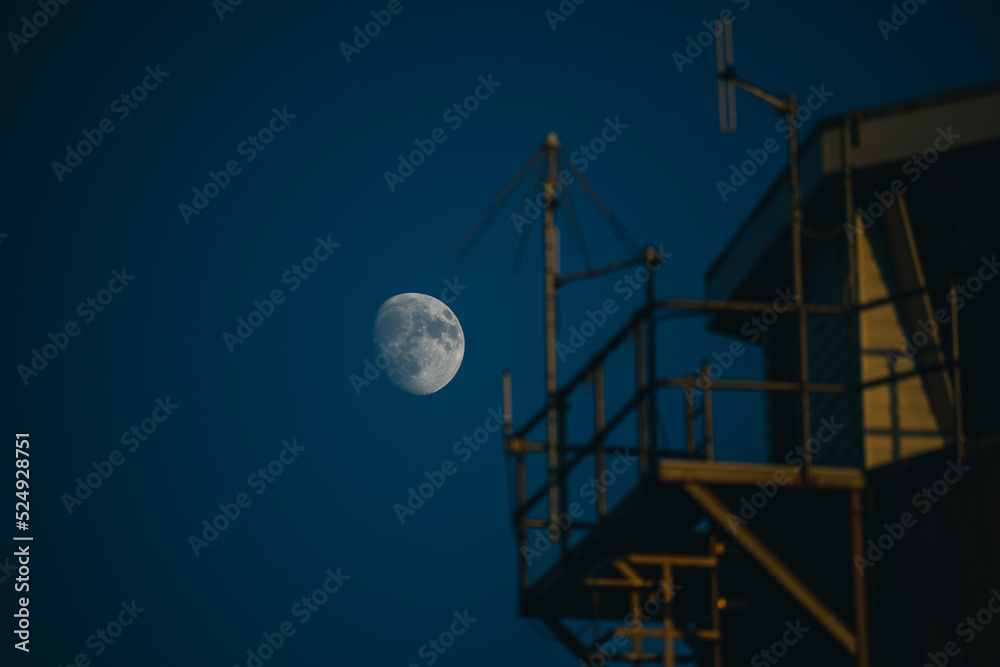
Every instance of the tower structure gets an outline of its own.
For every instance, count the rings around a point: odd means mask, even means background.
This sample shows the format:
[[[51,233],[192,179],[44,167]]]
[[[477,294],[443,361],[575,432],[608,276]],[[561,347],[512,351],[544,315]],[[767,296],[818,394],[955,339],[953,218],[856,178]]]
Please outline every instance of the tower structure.
[[[515,462],[519,613],[540,619],[585,665],[765,664],[793,653],[788,665],[916,665],[955,638],[951,629],[986,602],[1000,580],[997,526],[1000,521],[1000,493],[991,481],[1000,463],[995,413],[1000,397],[995,384],[1000,348],[995,335],[1000,292],[986,289],[1000,230],[983,222],[992,210],[983,194],[1000,174],[1000,86],[994,85],[826,118],[801,146],[790,146],[791,167],[772,187],[706,275],[706,299],[656,298],[652,279],[645,281],[645,304],[570,378],[556,378],[557,294],[564,284],[631,266],[650,268],[665,259],[650,247],[623,263],[568,275],[559,273],[557,211],[567,206],[568,172],[593,196],[593,188],[572,168],[561,171],[559,140],[551,134],[515,179],[544,164],[545,403],[523,419],[515,419],[513,380],[507,372],[502,379],[506,452]],[[723,377],[706,360],[699,375],[672,377],[658,371],[656,348],[666,314],[700,315],[709,329],[743,344],[741,323],[769,311],[776,322],[757,341],[766,362],[762,378]],[[718,392],[765,395],[768,449],[764,464],[717,460]],[[1000,633],[982,633],[952,664],[993,665],[1000,655]],[[903,193],[895,184],[918,156],[949,135],[953,140]],[[660,444],[666,403],[683,424],[683,441],[674,447]],[[509,184],[456,248],[467,251],[513,188]],[[773,308],[774,285],[795,284],[795,298],[778,313]],[[614,365],[626,367],[630,387],[607,392],[606,377]],[[896,192],[878,215],[872,205],[884,192]],[[778,110],[793,119],[797,106],[790,95]],[[721,82],[736,85],[731,69],[720,68]],[[615,230],[621,226],[594,195]],[[946,577],[949,586],[929,584],[932,577]],[[961,122],[965,133],[946,133]]]

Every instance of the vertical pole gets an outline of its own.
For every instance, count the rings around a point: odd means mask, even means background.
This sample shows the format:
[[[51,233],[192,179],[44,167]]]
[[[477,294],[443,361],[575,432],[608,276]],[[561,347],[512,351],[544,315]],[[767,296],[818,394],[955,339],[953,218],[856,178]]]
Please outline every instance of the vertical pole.
[[[511,437],[513,433],[512,394],[512,379],[509,371],[504,371],[502,375],[503,423],[506,451],[511,452]],[[516,526],[518,547],[518,579],[522,590],[527,589],[530,579],[528,568],[523,555],[526,551],[527,541],[527,532],[524,524],[525,518],[519,518]],[[526,503],[526,477],[525,454],[519,449],[516,454],[517,511],[520,511]]]
[[[716,637],[713,643],[713,667],[722,667],[721,619],[720,594],[720,581],[717,539],[714,533],[710,535],[709,552],[715,559],[710,575],[710,579],[712,606],[712,622]]]
[[[694,388],[693,384],[685,384],[683,388],[684,398],[685,431],[686,437],[686,450],[689,458],[694,458],[696,454],[695,416],[694,401]]]
[[[702,375],[705,379],[705,386],[703,392],[703,417],[705,442],[706,462],[714,462],[714,432],[712,402],[712,379],[709,371],[710,365],[708,361],[703,361],[702,366]]]
[[[859,298],[859,285],[857,251],[858,244],[856,235],[860,233],[854,209],[853,184],[853,139],[854,119],[848,118],[842,126],[842,151],[844,212],[845,218],[848,291],[846,297],[845,331],[849,359],[847,385],[861,385],[860,313],[856,310]],[[848,408],[855,424],[862,424],[861,404],[862,390],[847,394]],[[858,446],[860,450],[860,460],[864,465],[865,457],[865,438],[863,429],[858,429]]]
[[[662,257],[657,261],[658,251],[649,246],[646,252],[646,261],[645,268],[649,271],[649,276],[646,286],[647,339],[648,353],[648,362],[647,380],[651,388],[648,401],[649,405],[649,443],[651,459],[655,466],[656,459],[657,439],[656,379],[655,334],[655,315],[654,304],[655,300],[654,279],[654,271],[662,266]],[[656,268],[650,267],[656,261]]]
[[[952,343],[953,365],[953,378],[955,409],[955,424],[957,451],[960,459],[965,457],[965,443],[962,402],[960,360],[960,347],[957,300],[958,299],[956,283],[952,279],[951,284],[951,299]]]
[[[600,587],[595,585],[591,588],[592,606],[593,617],[592,620],[592,636],[594,639],[595,648],[597,639],[600,635]]]
[[[668,603],[664,612],[664,628],[665,632],[664,641],[664,665],[667,667],[675,667],[675,662],[676,658],[674,642],[675,630],[673,619],[673,595],[671,590],[672,576],[672,567],[668,564],[663,565],[663,581],[660,588],[665,592],[665,597]]]
[[[869,648],[866,587],[860,569],[852,567],[856,646],[856,667],[869,667]],[[854,489],[850,494],[851,547],[853,558],[864,558],[864,536],[865,532],[863,510],[862,492]]]
[[[563,440],[567,441],[569,437],[567,425],[567,409],[559,409],[557,413],[558,415],[558,433]],[[572,525],[568,525],[564,530],[561,526],[559,535],[567,539],[560,539],[560,555],[564,558],[568,557],[569,539],[572,529]],[[568,511],[568,502],[569,494],[564,489],[560,489],[562,492],[558,494],[559,515],[564,517],[569,516]],[[564,470],[567,451],[565,447],[558,447],[558,470]]]
[[[555,226],[554,222],[555,208],[555,188],[558,168],[557,155],[559,144],[556,133],[549,133],[545,143],[545,148],[547,152],[549,173],[545,180],[545,189],[547,200],[544,216],[544,276],[545,310],[546,389],[548,406],[547,417],[548,472],[549,492],[549,533],[552,540],[558,539],[559,534],[557,522],[559,502],[558,461],[558,407],[556,403],[557,385],[556,362],[556,305]]]
[[[642,620],[643,616],[641,605],[641,592],[637,589],[630,591],[630,604],[633,617],[633,631],[631,645],[631,651],[635,654],[640,654],[643,650]]]
[[[853,181],[852,120],[848,118],[841,127],[842,138],[843,194],[844,198],[845,228],[847,232],[848,246],[847,255],[848,277],[848,286],[847,303],[853,309],[857,301],[857,281],[855,255],[852,249],[855,243],[856,223],[854,210]],[[853,315],[853,310],[849,313],[849,317]]]
[[[606,461],[604,432],[605,424],[605,406],[603,365],[599,364],[594,371],[595,413],[595,427],[597,438],[597,444],[595,456],[596,472],[596,480],[603,480],[603,474],[605,470]],[[598,489],[598,516],[604,516],[607,511],[606,486],[602,483],[597,485]]]
[[[809,479],[812,456],[810,441],[811,424],[810,397],[807,387],[809,380],[807,322],[804,306],[805,302],[802,257],[800,190],[798,155],[798,135],[796,115],[797,103],[795,93],[790,93],[787,99],[785,112],[789,117],[790,134],[789,139],[789,168],[791,235],[793,258],[793,276],[796,301],[798,312],[798,338],[801,394],[802,434],[804,454],[803,476]]]
[[[896,358],[888,362],[888,372],[891,379],[888,385],[889,399],[890,430],[891,436],[891,461],[895,462],[901,458],[901,431],[898,381],[896,378]]]
[[[637,403],[637,431],[640,465],[640,474],[643,478],[648,474],[649,466],[647,431],[648,403],[645,395],[647,388],[645,352],[645,332],[641,317],[635,321],[634,328],[636,355],[636,375],[637,393],[643,394]]]

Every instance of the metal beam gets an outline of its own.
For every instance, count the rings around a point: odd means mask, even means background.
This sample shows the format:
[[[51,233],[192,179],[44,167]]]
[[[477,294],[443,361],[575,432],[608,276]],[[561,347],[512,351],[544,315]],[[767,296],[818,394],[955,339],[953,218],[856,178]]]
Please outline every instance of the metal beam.
[[[701,461],[689,461],[677,459],[660,461],[659,478],[660,482],[685,484],[692,483],[700,483],[718,485],[753,486],[759,482],[773,481],[777,475],[784,474],[788,479],[784,486],[791,488],[818,488],[836,490],[860,490],[867,487],[863,471],[852,468],[812,467],[812,478],[809,482],[803,481],[798,467],[789,465],[721,462],[708,463]]]
[[[620,572],[634,585],[641,585],[646,580],[628,563],[621,559],[615,559],[613,562],[613,566]]]
[[[548,462],[550,538],[554,541],[560,537],[557,528],[559,508],[559,487],[558,414],[559,408],[556,397],[558,390],[556,356],[556,278],[558,271],[556,264],[556,232],[554,220],[556,203],[555,198],[555,185],[558,171],[557,158],[559,143],[555,133],[550,133],[544,145],[548,158],[549,174],[545,181],[545,190],[547,201],[544,213],[544,229],[543,242],[544,264],[545,326],[546,381],[547,407],[547,430]]]
[[[835,315],[843,315],[847,310],[844,305],[815,304],[782,304],[782,311],[777,311],[773,302],[708,300],[676,298],[659,299],[655,303],[655,309],[700,310],[726,312],[762,312],[768,310],[774,310],[779,313],[795,313],[800,311],[814,314]]]
[[[590,657],[591,651],[581,642],[577,636],[567,629],[559,619],[550,617],[541,617],[541,621],[573,652],[575,656],[587,663]]]
[[[716,389],[780,391],[824,393],[846,393],[852,388],[847,385],[827,383],[809,383],[803,384],[796,381],[737,379],[730,379],[720,378],[711,381],[711,386]],[[691,378],[679,378],[661,378],[656,381],[655,386],[660,387],[681,387],[692,386]]]
[[[857,667],[870,667],[869,652],[867,604],[867,591],[861,572],[856,566],[852,571],[855,623],[855,630],[857,641],[856,663]],[[864,541],[865,533],[862,492],[853,490],[850,494],[851,533],[851,548],[853,556],[864,558],[865,545]]]
[[[956,441],[959,459],[965,457],[965,442],[961,385],[960,372],[960,339],[959,332],[956,282],[952,280],[950,288],[951,315],[952,329],[953,385],[955,387],[954,398]]]
[[[712,554],[706,556],[686,554],[672,555],[644,554],[628,554],[626,557],[628,561],[637,565],[669,565],[674,567],[695,568],[708,568],[715,567],[718,563],[718,558]]]
[[[725,530],[750,554],[853,656],[857,654],[857,637],[815,593],[761,540],[747,527],[742,525],[738,532],[731,526],[726,517],[731,514],[729,507],[710,490],[706,487],[698,484],[685,484],[684,488],[714,519]]]

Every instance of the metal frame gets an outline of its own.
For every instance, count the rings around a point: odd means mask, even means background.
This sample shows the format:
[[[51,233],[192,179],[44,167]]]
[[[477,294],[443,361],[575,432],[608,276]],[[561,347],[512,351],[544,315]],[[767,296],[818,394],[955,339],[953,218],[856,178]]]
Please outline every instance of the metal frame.
[[[809,381],[807,315],[855,318],[860,311],[929,291],[928,287],[859,305],[856,296],[856,258],[848,251],[850,289],[843,305],[806,304],[802,287],[801,214],[798,201],[797,139],[793,128],[790,146],[792,196],[791,221],[795,302],[783,311],[798,319],[800,380],[715,379],[704,384],[701,407],[694,404],[695,377],[657,377],[655,363],[657,313],[666,310],[704,313],[761,311],[773,307],[771,303],[654,298],[652,278],[646,282],[646,303],[585,365],[560,388],[556,371],[556,326],[557,288],[571,281],[597,276],[622,267],[661,258],[653,247],[632,261],[568,275],[558,275],[555,219],[559,141],[550,133],[542,148],[550,168],[544,182],[548,200],[544,213],[546,405],[515,431],[512,410],[512,380],[508,371],[503,376],[505,450],[516,459],[517,503],[514,518],[519,554],[527,545],[528,530],[547,528],[550,540],[560,542],[562,559],[567,556],[568,542],[558,524],[558,515],[565,511],[569,499],[564,487],[568,474],[593,453],[597,478],[606,470],[606,456],[629,448],[609,446],[605,438],[635,410],[640,478],[681,485],[721,526],[728,509],[711,491],[710,485],[741,484],[749,486],[783,469],[801,487],[844,490],[850,497],[852,552],[862,555],[864,533],[861,494],[866,487],[862,470],[815,467],[811,461],[809,395],[826,392],[859,394],[866,388],[920,374],[950,368],[955,389],[955,442],[961,455],[964,451],[958,348],[958,311],[952,298],[953,361],[864,383],[836,384]],[[801,394],[803,464],[799,467],[714,462],[712,393],[717,390],[789,391]],[[867,607],[865,587],[859,573],[853,573],[856,627],[850,630],[745,526],[737,534],[728,532],[836,638],[860,667],[868,666]],[[689,460],[661,460],[657,451],[656,392],[672,388],[684,389],[686,451],[675,455]],[[630,339],[635,343],[636,386],[632,397],[612,415],[605,414],[604,365],[610,354]],[[567,443],[565,429],[568,394],[589,380],[594,384],[594,436],[584,444]],[[546,484],[528,496],[526,456],[543,452],[547,459]],[[786,111],[796,108],[793,94],[784,103],[733,77],[727,79]],[[608,517],[607,491],[602,484],[598,486],[597,525]],[[529,567],[519,558],[519,584],[523,592],[531,586]],[[547,520],[529,518],[529,512],[547,497]],[[545,443],[531,442],[528,434],[545,421]],[[694,443],[696,418],[702,417],[704,442]],[[596,527],[594,523],[574,522],[571,531]],[[637,665],[651,657],[633,650],[633,660]],[[845,189],[850,187],[850,162],[845,158]],[[670,639],[678,635],[668,624],[660,632]],[[672,647],[662,657],[666,666],[674,663]],[[561,627],[556,619],[545,619],[551,628]],[[849,140],[845,137],[845,157],[849,157]]]
[[[849,628],[745,525],[737,532],[728,527],[724,518],[732,511],[713,493],[710,487],[732,485],[751,487],[784,472],[791,487],[844,491],[849,497],[852,553],[863,556],[865,534],[862,495],[866,487],[864,470],[811,465],[808,476],[802,474],[804,466],[719,462],[714,459],[712,394],[719,390],[754,391],[790,391],[804,394],[825,392],[857,394],[870,387],[920,374],[950,369],[955,393],[956,445],[964,455],[957,335],[958,316],[952,283],[952,314],[955,339],[952,362],[856,384],[840,384],[744,379],[715,379],[704,383],[700,407],[694,400],[695,377],[657,377],[645,362],[657,342],[645,335],[646,325],[661,309],[709,312],[752,311],[771,304],[670,299],[647,302],[589,362],[563,386],[549,393],[547,406],[514,430],[512,407],[512,380],[509,372],[503,375],[506,452],[516,458],[517,506],[514,515],[519,553],[527,546],[529,529],[548,528],[551,541],[560,541],[564,552],[568,548],[565,534],[597,527],[594,523],[575,522],[568,532],[557,526],[557,515],[565,510],[569,497],[564,485],[569,473],[593,453],[597,478],[607,469],[607,456],[627,452],[632,448],[607,444],[607,436],[635,410],[638,416],[636,437],[641,476],[663,483],[681,485],[729,535],[748,552],[834,636],[860,667],[868,666],[867,607],[864,583],[859,572],[853,571],[856,628]],[[546,419],[565,424],[568,395],[589,379],[593,382],[594,412],[594,435],[587,443],[573,444],[560,440],[560,431],[547,443],[532,442],[528,434]],[[647,421],[658,389],[684,389],[686,447],[684,452],[656,452],[656,434]],[[636,388],[631,398],[610,417],[606,413],[603,366],[611,353],[631,339],[635,342]],[[893,300],[909,298],[912,292],[862,304],[841,306],[803,304],[789,307],[788,313],[809,312],[831,317],[855,314]],[[545,484],[529,496],[527,486],[527,455],[544,452],[552,463]],[[634,650],[626,656],[635,663],[663,658],[665,666],[674,664],[672,650],[660,657]],[[597,507],[598,524],[608,516],[607,488],[599,484]],[[548,521],[529,518],[529,512],[548,496]],[[523,558],[519,558],[519,582],[523,591],[531,586],[530,571]],[[694,443],[696,418],[701,417],[705,441]],[[681,637],[668,623],[658,636]],[[703,377],[710,378],[704,365]]]
[[[713,643],[714,663],[721,667],[721,610],[728,603],[719,593],[719,569],[721,557],[726,549],[712,534],[709,539],[707,555],[626,554],[612,561],[612,565],[622,577],[589,577],[583,583],[594,588],[595,614],[601,588],[630,588],[629,616],[633,619],[628,625],[615,625],[599,636],[596,622],[594,632],[596,645],[605,643],[613,635],[617,633],[631,638],[631,650],[617,654],[607,660],[641,664],[645,662],[661,662],[666,665],[673,665],[676,658],[673,642],[676,638]],[[688,631],[675,626],[668,608],[674,597],[672,584],[674,570],[679,568],[700,568],[710,570],[712,627]],[[645,604],[656,599],[661,592],[668,611],[662,614],[662,628],[647,627],[644,611]],[[644,642],[646,638],[662,639],[664,648],[662,653],[650,653],[645,650]],[[639,571],[644,567],[656,567],[660,576],[658,581],[644,576]]]

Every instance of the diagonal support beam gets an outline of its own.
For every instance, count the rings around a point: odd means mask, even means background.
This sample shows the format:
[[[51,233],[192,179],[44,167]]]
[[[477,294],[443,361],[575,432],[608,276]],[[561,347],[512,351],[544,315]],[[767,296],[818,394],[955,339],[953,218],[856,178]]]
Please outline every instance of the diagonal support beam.
[[[615,559],[613,562],[614,567],[620,571],[633,586],[640,586],[646,581],[631,565],[622,559]]]
[[[541,617],[542,622],[570,649],[573,654],[585,663],[589,663],[592,651],[585,646],[576,635],[566,628],[564,624],[557,618],[551,617]]]
[[[815,593],[759,538],[744,525],[737,532],[726,518],[731,512],[727,505],[707,487],[699,484],[685,484],[684,488],[709,514],[720,525],[820,623],[852,656],[857,656],[857,637]]]

